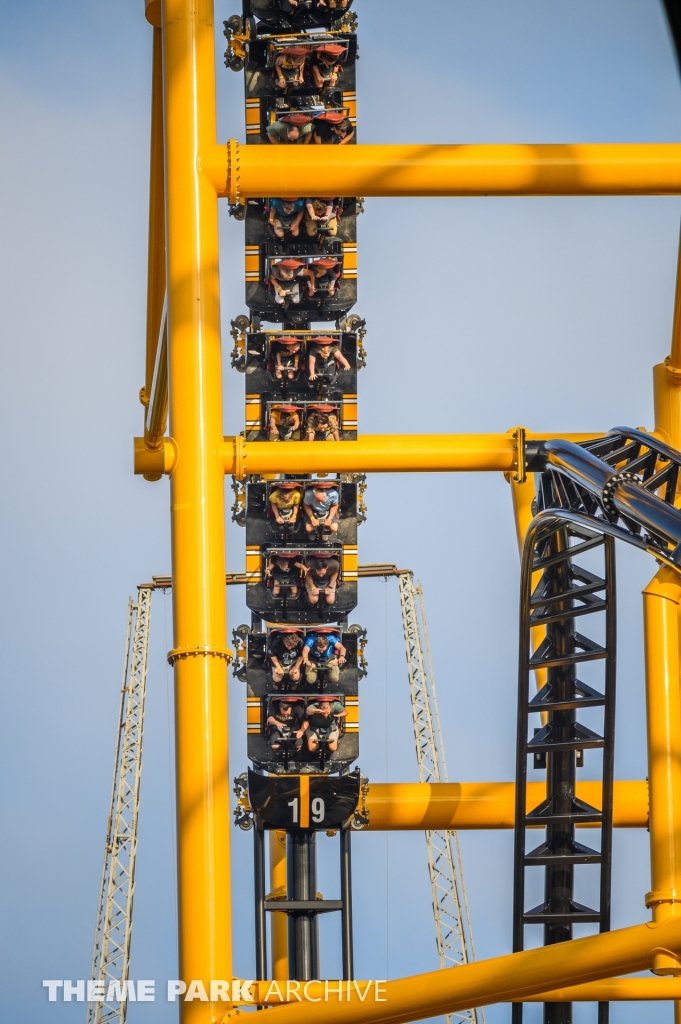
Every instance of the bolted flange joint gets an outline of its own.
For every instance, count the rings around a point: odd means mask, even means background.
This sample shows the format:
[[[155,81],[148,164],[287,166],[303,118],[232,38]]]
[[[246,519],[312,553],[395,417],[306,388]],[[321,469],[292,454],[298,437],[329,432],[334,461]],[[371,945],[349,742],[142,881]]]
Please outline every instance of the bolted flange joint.
[[[620,485],[625,482],[640,483],[639,479],[634,473],[624,470],[615,473],[609,478],[603,488],[601,498],[603,506],[607,513],[614,516],[618,516],[619,512],[614,502],[614,497],[617,490]]]

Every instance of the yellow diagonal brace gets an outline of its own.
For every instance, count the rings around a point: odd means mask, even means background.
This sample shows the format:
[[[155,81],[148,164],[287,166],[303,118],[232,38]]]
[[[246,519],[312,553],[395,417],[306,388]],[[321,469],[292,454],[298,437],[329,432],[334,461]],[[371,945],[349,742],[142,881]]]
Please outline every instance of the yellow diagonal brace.
[[[600,1002],[623,1001],[669,1001],[681,998],[681,979],[644,977],[623,978],[617,977],[566,987],[525,997],[524,1002],[575,1002],[579,1001]],[[375,999],[377,981],[368,980],[348,981],[311,981],[306,983],[290,982],[287,987],[285,981],[275,984],[267,980],[259,981],[239,982],[240,990],[246,985],[248,998],[240,1000],[240,1005],[252,1007],[256,1005],[278,1006],[298,1003],[304,1000],[323,1003],[331,997],[337,1000],[339,991],[344,997],[358,989],[365,998]],[[378,982],[380,998],[385,982]]]
[[[681,919],[668,919],[665,923],[640,925],[587,938],[566,942],[387,982],[382,987],[379,1000],[374,989],[361,1001],[362,991],[347,991],[343,985],[339,994],[321,1003],[306,1002],[273,1008],[268,1012],[268,1024],[317,1024],[322,1014],[325,1024],[400,1024],[492,1003],[523,1000],[546,991],[648,969],[659,949],[681,953]]]
[[[668,1001],[681,999],[681,978],[637,978],[613,978],[555,990],[530,997],[525,1001],[532,1002],[574,1002],[578,1001],[599,1002],[624,1001]]]

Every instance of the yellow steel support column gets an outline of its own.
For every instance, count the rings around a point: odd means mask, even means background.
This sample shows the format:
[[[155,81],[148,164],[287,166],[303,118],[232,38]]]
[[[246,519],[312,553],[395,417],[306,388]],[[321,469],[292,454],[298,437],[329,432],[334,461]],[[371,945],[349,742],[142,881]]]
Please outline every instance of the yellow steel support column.
[[[512,491],[512,497],[518,545],[521,556],[523,550],[525,537],[530,524],[534,516],[532,507],[535,497],[535,485],[534,474],[530,473],[521,481],[517,480],[509,473],[508,477]]]
[[[230,822],[228,774],[226,604],[225,588],[224,479],[218,453],[222,440],[221,359],[220,345],[217,195],[200,168],[201,149],[215,141],[215,109],[213,0],[163,0],[163,50],[167,224],[167,262],[171,431],[179,453],[171,479],[174,635],[175,648],[169,656],[175,667],[180,978],[202,981],[207,988],[212,979],[231,979]],[[224,1004],[195,1001],[181,1003],[182,1024],[201,1024],[224,1012]]]
[[[288,914],[272,912],[270,916],[270,924],[272,959],[272,978],[276,980],[285,980],[289,979],[288,954]],[[281,831],[269,831],[270,883],[271,891],[268,898],[286,898],[287,891],[286,833]]]
[[[163,98],[162,33],[160,28],[153,28],[153,35],[150,171],[149,243],[148,254],[146,349],[144,394],[140,396],[144,404],[148,404],[151,394],[157,347],[166,287],[165,196],[164,177]]]
[[[681,600],[681,579],[675,571],[665,567],[660,569],[644,592],[644,605],[648,746],[648,763],[650,794],[651,891],[646,898],[646,905],[652,907],[654,920],[660,922],[681,916],[681,701],[679,667],[679,604]],[[656,955],[652,971],[658,975],[681,974],[681,960],[663,951]]]
[[[675,448],[681,449],[681,239],[680,239],[671,347],[670,355],[661,363],[654,366],[653,371],[655,410],[655,432]]]
[[[519,473],[506,475],[511,485],[516,530],[520,556],[522,561],[525,537],[530,524],[534,518],[533,503],[535,499],[536,489],[534,473],[525,474],[524,471]],[[536,650],[546,636],[546,626],[533,626],[530,631],[532,650]],[[537,692],[547,683],[547,672],[546,668],[534,669],[535,683]],[[532,590],[537,585],[542,575],[542,571],[536,571],[532,577]],[[547,721],[547,712],[541,712],[541,719],[544,726]]]
[[[672,336],[669,362],[672,367],[681,371],[681,236],[680,234],[679,255],[677,262],[677,271]]]
[[[655,412],[655,432],[675,448],[681,448],[681,238],[677,266],[676,290],[670,356],[661,364],[657,364],[653,369]],[[675,1024],[681,1024],[681,1002],[676,1000],[674,1014]],[[681,616],[681,606],[676,613]]]
[[[167,339],[167,332],[163,328],[163,313],[166,289],[165,189],[164,180],[163,83],[162,48],[162,30],[154,26],[153,37],[150,171],[150,193],[148,261],[145,383],[139,397],[145,409],[145,427],[143,443],[140,447],[143,463],[146,467],[145,479],[152,481],[160,479],[165,469],[165,461],[159,466],[157,456],[162,455],[167,419],[168,394],[167,381],[167,345],[161,343]],[[156,456],[151,465],[147,462],[150,450]]]

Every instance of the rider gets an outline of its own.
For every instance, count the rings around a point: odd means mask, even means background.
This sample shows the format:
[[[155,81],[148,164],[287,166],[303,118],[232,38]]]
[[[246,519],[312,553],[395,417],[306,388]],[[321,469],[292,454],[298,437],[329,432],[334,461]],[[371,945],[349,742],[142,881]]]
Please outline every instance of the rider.
[[[307,48],[299,46],[291,46],[282,50],[276,60],[273,72],[277,88],[284,90],[288,87],[294,87],[303,85],[305,76],[306,62],[309,52]]]
[[[295,751],[301,750],[303,739],[308,727],[307,717],[301,698],[293,698],[284,696],[271,700],[270,709],[266,722],[269,733],[269,742],[272,750],[278,750],[283,740],[295,738]]]
[[[295,435],[301,426],[300,408],[294,405],[287,405],[280,404],[271,407],[268,425],[268,441],[286,441],[296,439]]]
[[[311,271],[304,262],[296,259],[289,258],[275,261],[271,266],[269,280],[274,292],[274,299],[277,304],[283,305],[288,298],[294,304],[298,304],[300,300],[300,280],[306,277],[309,294],[314,294],[315,286],[316,272]]]
[[[273,367],[275,377],[280,380],[285,376],[287,380],[294,380],[299,371],[302,346],[301,339],[291,336],[280,336],[273,341],[270,354],[270,366]]]
[[[305,490],[303,502],[303,509],[307,518],[305,522],[305,530],[310,534],[321,525],[335,534],[338,530],[339,493],[335,481],[316,481],[313,485]]]
[[[340,566],[338,559],[333,557],[334,553],[330,551],[323,552],[318,551],[307,561],[305,580],[306,593],[310,605],[317,606],[321,594],[324,594],[327,606],[335,604],[337,582]]]
[[[300,224],[305,213],[306,205],[305,201],[300,198],[283,199],[276,198],[271,200],[268,222],[269,226],[278,239],[283,240],[287,231],[294,237],[298,237],[300,233]]]
[[[315,115],[314,122],[314,144],[346,145],[354,138],[355,130],[350,120],[344,112],[329,110]]]
[[[282,526],[287,525],[294,527],[297,522],[301,498],[301,492],[298,484],[290,481],[278,481],[271,491],[269,496],[270,510],[275,520],[276,524]]]
[[[339,719],[347,715],[347,711],[337,699],[320,695],[308,703],[306,714],[307,724],[306,734],[309,752],[314,753],[318,748],[320,743],[325,742],[329,751],[334,752],[338,749],[339,734]]]
[[[280,596],[282,587],[289,588],[291,598],[294,599],[298,596],[301,573],[306,577],[307,571],[306,566],[299,560],[301,556],[300,552],[278,551],[271,554],[265,570],[266,581],[271,578],[273,582],[272,595],[275,599]]]
[[[329,631],[318,631],[308,634],[302,649],[302,659],[306,683],[313,686],[317,681],[318,671],[325,670],[327,683],[337,684],[339,680],[340,668],[346,661],[346,649],[341,642],[339,637],[333,630]]]
[[[269,637],[268,654],[270,660],[273,685],[275,690],[279,690],[279,685],[288,673],[291,689],[295,690],[301,678],[301,665],[303,661],[303,631],[294,627],[272,630]]]
[[[307,235],[312,238],[321,233],[329,237],[336,236],[338,229],[338,222],[334,206],[335,197],[323,197],[319,198],[305,198],[305,227]]]
[[[326,291],[330,297],[335,294],[341,270],[339,260],[323,257],[310,262],[305,269],[308,280],[308,287],[309,295],[313,296],[317,290]],[[293,261],[280,261],[284,262],[295,262]]]
[[[308,406],[308,413],[305,426],[306,440],[314,442],[317,434],[321,435],[321,439],[328,441],[340,441],[338,407],[332,405],[318,404]]]
[[[320,377],[326,377],[329,383],[334,383],[339,366],[346,370],[351,369],[350,365],[341,352],[336,340],[327,336],[318,336],[311,339],[308,360],[309,379],[313,381]]]
[[[349,0],[279,0],[279,7],[286,13],[292,14],[301,11],[306,11],[312,9],[323,11],[328,8],[345,10],[349,4]]]
[[[310,143],[313,133],[311,118],[307,115],[300,113],[290,113],[285,115],[267,126],[266,133],[271,144],[301,144],[306,145]]]
[[[314,49],[311,56],[310,63],[313,83],[319,91],[336,86],[339,76],[343,70],[340,58],[347,53],[346,47],[340,44],[326,43]]]

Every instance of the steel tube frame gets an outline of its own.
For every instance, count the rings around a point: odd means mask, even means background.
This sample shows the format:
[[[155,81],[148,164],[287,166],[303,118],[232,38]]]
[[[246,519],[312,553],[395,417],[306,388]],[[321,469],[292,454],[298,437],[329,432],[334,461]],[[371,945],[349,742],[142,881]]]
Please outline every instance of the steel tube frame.
[[[225,473],[241,479],[248,474],[315,472],[466,472],[493,471],[510,472],[518,468],[518,444],[510,432],[503,434],[398,435],[365,435],[353,441],[342,441],[323,446],[316,442],[299,441],[294,444],[274,445],[261,442],[246,442],[240,437],[225,437],[220,453]],[[591,433],[565,435],[565,439],[577,442],[602,435]],[[526,435],[547,438],[554,436],[553,432],[543,435]]]
[[[681,600],[681,577],[670,568],[661,568],[644,592],[648,766],[650,789],[651,892],[646,896],[646,905],[652,908],[654,921],[681,918],[681,835],[678,824],[681,819],[681,710],[679,646],[680,642],[679,615]],[[659,953],[652,968],[655,973],[681,975],[681,960],[666,953]]]
[[[294,195],[314,195],[322,180],[330,194],[392,197],[431,196],[647,195],[681,193],[681,144],[627,144],[437,145],[433,144],[361,145],[346,147],[297,147],[241,146],[232,139],[227,145],[215,146],[202,152],[202,164],[219,194],[234,203],[249,198]]]
[[[467,830],[512,829],[515,823],[515,782],[467,782],[460,783],[370,783],[366,804],[369,812],[368,831],[399,830]],[[613,826],[620,828],[648,828],[648,784],[644,781],[614,781]],[[577,781],[576,796],[595,807],[601,807],[601,784],[597,781]],[[546,790],[544,782],[528,782],[527,787],[527,811],[537,805],[545,796]],[[579,824],[580,828],[601,827],[593,824]]]
[[[678,1001],[681,997],[681,978],[621,977],[614,977],[534,994],[523,998],[522,1002],[566,1002],[657,1001]],[[290,999],[285,999],[285,990],[280,989],[279,993],[271,992],[269,981],[261,984],[254,982],[251,986],[251,994],[255,1003],[260,1005],[279,1006],[297,1002],[293,993]],[[312,1000],[321,995],[323,1001],[325,990],[323,981],[309,983],[308,992]],[[357,982],[362,992],[366,990],[367,980],[361,980]],[[329,982],[330,992],[334,992],[338,981]],[[346,998],[347,989],[343,990]],[[278,995],[284,996],[283,1001]]]
[[[286,899],[287,889],[286,832],[272,829],[269,833],[269,846],[270,898]],[[280,913],[272,912],[270,916],[270,925],[272,978],[276,980],[285,980],[289,978],[288,959],[288,920],[285,912]]]
[[[265,843],[264,832],[262,828],[258,828],[257,824],[253,829],[254,839],[254,899],[255,921],[255,971],[257,980],[263,980],[267,978],[267,937],[265,903]]]
[[[165,179],[164,170],[163,83],[162,52],[162,31],[156,26],[153,31],[150,170],[149,236],[148,249],[146,346],[145,384],[140,393],[140,399],[145,409],[143,448],[156,452],[163,448],[167,422],[168,398],[166,275]],[[163,474],[163,467],[156,467],[144,474],[146,479],[152,481],[160,479]]]
[[[526,1002],[591,1002],[608,1003],[614,1001],[668,1001],[681,999],[681,980],[673,978],[636,978],[613,978],[564,988],[529,997]]]
[[[149,234],[148,255],[145,382],[142,403],[147,404],[150,398],[166,289],[166,241],[165,218],[164,149],[162,48],[162,31],[158,28],[153,29],[150,171]]]
[[[293,911],[288,914],[289,951],[288,956],[290,973],[295,980],[306,981],[319,977],[318,924],[317,913],[305,911]],[[316,899],[316,833],[309,831],[287,833],[287,842],[288,898],[295,901],[312,901]]]
[[[400,1024],[497,1002],[526,1001],[533,995],[545,1002],[547,993],[580,983],[593,982],[651,968],[658,949],[664,949],[676,954],[681,952],[681,918],[671,918],[661,923],[654,922],[584,938],[388,982],[381,985],[380,1001],[368,999],[362,989],[343,992],[342,1001],[331,998],[324,1002],[324,1024]],[[319,1021],[320,1009],[315,1002],[303,1002],[298,1004],[271,1008],[268,1015],[269,1024],[315,1024]]]
[[[671,344],[670,354],[664,362],[653,367],[655,422],[655,430],[668,443],[677,449],[681,448],[681,238],[680,238]]]
[[[343,905],[341,916],[343,980],[350,980],[354,979],[353,933],[352,910],[351,846],[351,832],[347,829],[340,829],[340,858],[341,898]]]
[[[208,991],[210,980],[232,978],[230,864],[231,829],[228,773],[226,599],[225,583],[224,478],[217,456],[222,440],[222,391],[218,258],[218,216],[216,191],[200,169],[202,151],[216,143],[213,0],[164,0],[162,7],[169,366],[171,432],[181,453],[171,477],[174,649],[168,656],[175,668],[179,945],[179,978],[202,980]],[[224,1003],[180,1002],[181,1024],[200,1024],[224,1011]]]
[[[309,471],[513,470],[517,458],[508,442],[441,451],[435,438],[399,438],[370,452],[369,440],[337,445],[253,446],[223,443],[222,426],[217,210],[217,194],[238,198],[314,192],[318,180],[337,194],[400,195],[681,194],[681,146],[405,146],[293,149],[218,147],[216,143],[213,19],[213,0],[163,0],[162,31],[169,387],[172,441],[164,441],[162,472],[170,472],[174,601],[174,648],[169,657],[175,666],[178,830],[178,871],[180,976],[187,979],[231,978],[230,830],[227,750],[225,553],[224,548],[224,472],[268,472],[256,462],[277,456],[277,472],[297,471],[281,463],[297,454]],[[386,984],[401,1009],[390,1013],[392,1021],[409,1020],[502,998],[529,998],[539,981],[555,986],[647,967],[660,944],[674,955],[681,950],[681,920],[671,919],[573,943],[568,948],[535,950],[488,962],[427,975],[426,995],[412,978]],[[327,1007],[325,1016],[338,1020],[386,1020],[382,1004],[358,1004],[354,996],[347,1005]],[[217,1004],[181,1003],[182,1024],[197,1024],[225,1009]],[[313,1019],[317,1009],[303,1005],[274,1012]],[[237,195],[236,157],[241,161],[241,195]],[[333,460],[348,459],[344,466],[327,465],[333,449]],[[233,154],[230,181],[226,155]]]

